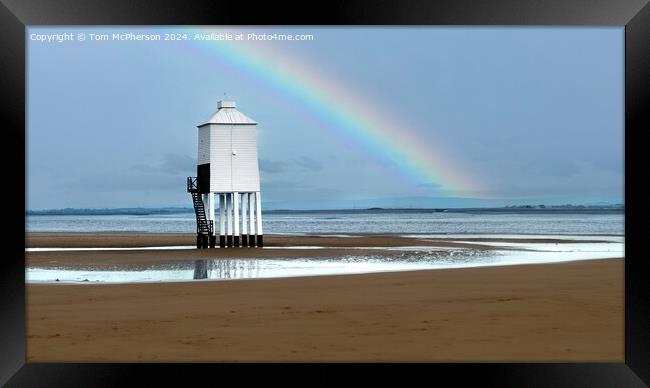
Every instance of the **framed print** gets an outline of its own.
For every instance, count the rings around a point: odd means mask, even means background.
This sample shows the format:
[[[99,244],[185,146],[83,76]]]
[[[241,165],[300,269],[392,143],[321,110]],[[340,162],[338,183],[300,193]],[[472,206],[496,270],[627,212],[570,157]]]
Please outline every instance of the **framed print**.
[[[0,10],[7,177],[6,257],[3,262],[1,383],[11,386],[111,386],[158,382],[186,383],[216,375],[235,378],[257,368],[273,379],[298,371],[330,380],[336,371],[354,371],[384,381],[415,372],[494,386],[644,386],[649,380],[647,269],[641,251],[644,207],[641,202],[642,134],[648,126],[648,44],[650,9],[646,2],[412,2],[405,4],[360,1],[294,5],[163,1],[157,2],[3,1]]]

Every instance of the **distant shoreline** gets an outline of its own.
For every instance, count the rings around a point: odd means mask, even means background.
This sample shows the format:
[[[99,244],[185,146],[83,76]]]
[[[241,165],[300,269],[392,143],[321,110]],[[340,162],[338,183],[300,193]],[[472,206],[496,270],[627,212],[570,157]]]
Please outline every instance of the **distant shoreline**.
[[[575,213],[582,214],[625,213],[625,207],[600,207],[578,206],[554,207],[549,206],[544,208],[530,207],[468,208],[374,208],[352,209],[315,209],[309,210],[287,209],[276,209],[262,210],[267,214],[285,214],[300,213],[304,214],[345,213],[351,214],[360,213],[491,213],[512,214],[531,213],[540,214]],[[149,209],[143,208],[99,209],[68,209],[34,210],[27,211],[25,216],[60,216],[64,215],[89,216],[128,215],[138,216],[183,214],[194,213],[193,208],[153,208]]]

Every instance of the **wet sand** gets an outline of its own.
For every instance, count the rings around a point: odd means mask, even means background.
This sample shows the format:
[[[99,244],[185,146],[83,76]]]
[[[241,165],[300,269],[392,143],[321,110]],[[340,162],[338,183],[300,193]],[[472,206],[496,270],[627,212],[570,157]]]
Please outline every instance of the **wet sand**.
[[[460,247],[484,250],[494,249],[494,247],[477,243],[458,243],[450,241],[427,240],[386,235],[379,235],[350,237],[328,236],[289,236],[267,235],[265,239],[265,247],[278,249],[239,248],[219,249],[175,249],[153,250],[113,251],[64,251],[26,252],[27,266],[37,266],[42,268],[63,266],[72,267],[110,267],[116,265],[139,266],[172,261],[227,258],[284,258],[307,257],[334,257],[363,254],[388,256],[396,254],[396,251],[383,249],[389,247],[414,246]],[[183,246],[191,246],[195,241],[195,235],[171,234],[81,234],[50,233],[46,234],[33,234],[27,237],[27,247],[62,248],[112,247]],[[300,247],[309,246],[327,247],[323,249],[295,249]],[[359,247],[370,248],[359,251]],[[370,249],[376,247],[381,249]]]
[[[294,278],[137,284],[27,285],[27,360],[33,362],[79,361],[90,362],[206,361],[493,361],[622,362],[624,358],[623,259],[604,259],[563,263]],[[344,244],[351,246],[400,246],[379,244],[425,245],[397,237],[358,241],[333,237],[307,237],[299,243],[294,236],[270,238],[267,245],[280,244],[333,246],[335,251],[346,252]],[[136,236],[81,235],[67,240],[64,236],[49,234],[28,237],[28,246],[60,246],[65,242],[85,247],[102,244],[144,243]],[[69,260],[71,264],[88,261],[127,260],[134,252],[29,252],[29,261]],[[144,245],[192,245],[192,235],[175,236],[145,235],[149,239]],[[282,252],[283,256],[295,250],[242,250],[262,252]],[[165,251],[147,252],[152,261]],[[330,239],[328,244],[312,239]],[[139,259],[145,251],[137,251]]]
[[[467,242],[457,242],[446,239],[424,239],[405,237],[394,235],[362,235],[349,237],[331,236],[298,236],[266,235],[265,240],[265,247],[270,249],[244,248],[228,249],[174,249],[152,250],[108,251],[36,251],[26,252],[27,265],[44,268],[53,267],[109,267],[117,265],[147,265],[172,261],[227,258],[260,258],[337,257],[363,254],[367,255],[388,256],[395,255],[399,251],[383,249],[388,248],[421,246],[447,248],[468,248],[478,250],[494,250],[494,247],[483,242],[556,243],[586,242],[582,240],[567,240],[526,238],[518,239],[463,239]],[[26,240],[26,248],[107,248],[118,247],[125,248],[191,246],[195,243],[195,235],[185,234],[96,233],[30,233]],[[323,249],[300,248],[310,246],[322,247]],[[508,247],[499,247],[501,251]],[[600,242],[596,239],[590,242]]]
[[[139,247],[162,246],[194,246],[196,242],[196,235],[192,234],[100,233],[29,233],[26,239],[26,247],[53,247],[68,248],[101,247],[105,248],[112,247]],[[455,246],[459,245],[450,241],[412,238],[395,235],[365,235],[342,237],[338,235],[328,236],[304,236],[264,235],[265,247],[317,246],[336,247],[393,247],[415,245],[428,245]]]
[[[196,242],[196,235],[190,234],[170,233],[166,234],[160,233],[28,233],[26,239],[26,247],[57,247],[61,248],[110,247],[139,247],[162,246],[194,246]],[[423,239],[404,237],[397,235],[360,235],[345,237],[334,235],[305,236],[299,235],[264,235],[265,246],[272,247],[304,246],[349,247],[391,247],[421,245],[447,246],[451,247],[469,245],[455,243],[447,238]],[[464,241],[477,242],[476,246],[480,246],[480,242],[516,242],[563,243],[584,242],[584,240],[537,238],[532,237],[518,239],[496,238],[477,238],[463,238]],[[598,238],[594,238],[593,242],[603,242]]]

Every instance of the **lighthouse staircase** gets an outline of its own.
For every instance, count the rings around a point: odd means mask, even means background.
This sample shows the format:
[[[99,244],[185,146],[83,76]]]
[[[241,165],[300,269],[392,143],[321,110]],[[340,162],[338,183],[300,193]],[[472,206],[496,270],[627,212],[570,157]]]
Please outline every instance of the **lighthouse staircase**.
[[[197,233],[197,248],[208,248],[208,246],[214,248],[215,244],[214,227],[212,220],[208,220],[205,212],[205,208],[199,190],[196,177],[187,177],[187,191],[191,194],[196,217]]]

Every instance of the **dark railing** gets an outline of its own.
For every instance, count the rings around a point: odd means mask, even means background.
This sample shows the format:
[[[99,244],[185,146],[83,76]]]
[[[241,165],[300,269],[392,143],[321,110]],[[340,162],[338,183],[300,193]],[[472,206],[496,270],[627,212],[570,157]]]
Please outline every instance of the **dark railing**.
[[[197,177],[187,177],[187,191],[192,194],[193,201],[195,212],[197,224],[197,234],[202,235],[206,235],[206,234],[210,236],[214,235],[214,222],[211,220],[207,220],[205,212],[204,205],[201,199],[201,195],[198,188]]]
[[[187,177],[187,191],[190,192],[197,192],[198,190],[198,188],[197,177]]]
[[[202,235],[207,234],[211,236],[214,235],[214,222],[211,220],[206,220],[208,229],[207,231],[202,228],[200,223],[197,222],[197,234]]]

